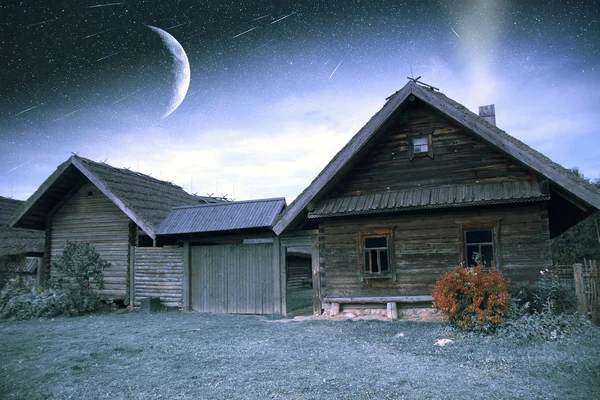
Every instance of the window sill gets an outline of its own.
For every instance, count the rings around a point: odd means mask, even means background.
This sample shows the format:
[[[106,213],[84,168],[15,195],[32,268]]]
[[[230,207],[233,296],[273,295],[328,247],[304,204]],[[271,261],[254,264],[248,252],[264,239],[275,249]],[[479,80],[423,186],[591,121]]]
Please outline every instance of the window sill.
[[[380,276],[374,275],[364,275],[361,277],[365,280],[392,280],[392,276],[391,274],[389,275],[378,275]]]

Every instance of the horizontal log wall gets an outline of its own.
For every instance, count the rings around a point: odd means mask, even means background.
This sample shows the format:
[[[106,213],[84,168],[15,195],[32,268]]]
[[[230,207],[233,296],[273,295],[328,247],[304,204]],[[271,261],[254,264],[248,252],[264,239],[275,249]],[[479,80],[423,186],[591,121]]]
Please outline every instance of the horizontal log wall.
[[[80,242],[87,242],[94,246],[103,259],[111,263],[111,267],[104,271],[105,289],[99,292],[103,297],[118,300],[124,300],[127,294],[128,274],[128,244],[129,218],[110,200],[90,182],[86,182],[52,217],[51,230],[51,258],[53,259],[62,252],[67,241]]]
[[[183,248],[176,246],[167,246],[163,247],[139,247],[135,248],[135,305],[139,306],[141,298],[150,297],[159,297],[162,305],[169,307],[182,307],[183,303]]]
[[[310,255],[305,256],[301,256],[287,255],[287,290],[298,290],[309,289],[311,286],[311,280],[312,264]]]
[[[320,220],[320,227],[321,293],[323,297],[382,296],[398,296],[429,295],[442,274],[458,265],[460,260],[459,229],[457,221],[499,220],[499,233],[501,270],[505,276],[514,280],[536,279],[539,274],[539,270],[551,265],[550,242],[547,215],[544,205],[539,203],[465,209],[436,210],[386,215],[375,215]],[[360,271],[358,233],[360,229],[393,227],[397,281],[367,279],[360,283]]]
[[[377,143],[337,185],[333,190],[328,193],[328,197],[336,197],[368,192],[377,192],[418,187],[432,187],[440,185],[536,179],[535,176],[506,158],[491,147],[440,115],[422,105],[415,103],[406,110],[377,141]],[[409,157],[410,137],[425,137],[432,133],[433,158],[426,156],[417,156],[411,161]]]

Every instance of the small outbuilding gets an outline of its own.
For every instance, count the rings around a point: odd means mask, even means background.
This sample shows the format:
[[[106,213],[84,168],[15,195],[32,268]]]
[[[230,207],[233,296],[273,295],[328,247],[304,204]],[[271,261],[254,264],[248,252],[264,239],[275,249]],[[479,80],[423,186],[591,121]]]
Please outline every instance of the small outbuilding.
[[[181,305],[182,249],[175,243],[157,237],[157,229],[174,206],[193,205],[217,201],[213,198],[190,195],[180,187],[128,169],[117,168],[74,155],[56,169],[30,198],[16,209],[9,222],[11,227],[43,231],[45,236],[43,275],[49,277],[52,259],[61,253],[67,241],[90,243],[111,266],[105,273],[105,288],[99,293],[105,298],[129,304],[131,295],[136,289],[151,294],[163,294],[164,305]],[[140,265],[137,271],[150,279],[140,288],[133,288],[136,263]]]
[[[44,243],[44,233],[36,230],[10,227],[8,222],[13,214],[24,202],[0,196],[0,289],[8,280],[16,280],[26,283],[35,285],[39,284]]]
[[[286,302],[285,271],[281,267],[281,258],[279,238],[272,231],[273,223],[286,205],[285,198],[268,199],[207,204],[174,208],[159,227],[157,233],[170,239],[183,243],[183,307],[203,312],[257,314],[285,313]]]

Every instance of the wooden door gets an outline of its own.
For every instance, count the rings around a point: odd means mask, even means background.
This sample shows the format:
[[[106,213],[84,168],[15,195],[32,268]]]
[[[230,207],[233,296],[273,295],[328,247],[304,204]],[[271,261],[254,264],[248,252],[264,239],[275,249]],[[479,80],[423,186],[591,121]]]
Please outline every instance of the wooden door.
[[[255,244],[233,244],[202,246],[191,246],[191,303],[194,310],[202,312],[256,314],[270,314],[276,312],[275,305],[275,291],[273,255],[273,243],[259,243]]]

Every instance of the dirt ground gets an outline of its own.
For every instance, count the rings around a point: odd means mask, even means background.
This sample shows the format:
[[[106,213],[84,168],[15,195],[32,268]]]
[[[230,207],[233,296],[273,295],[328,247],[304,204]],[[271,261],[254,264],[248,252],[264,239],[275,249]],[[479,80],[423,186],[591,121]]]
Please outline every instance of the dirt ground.
[[[600,398],[600,328],[592,328],[581,336],[557,342],[521,342],[499,338],[458,337],[447,330],[446,324],[437,322],[358,320],[335,321],[319,319],[307,320],[287,319],[288,323],[276,323],[282,316],[218,315],[176,311],[149,313],[135,311],[74,318],[14,322],[0,320],[0,399],[454,399],[459,398],[526,399],[567,399]],[[443,347],[435,345],[442,339],[453,340]]]

